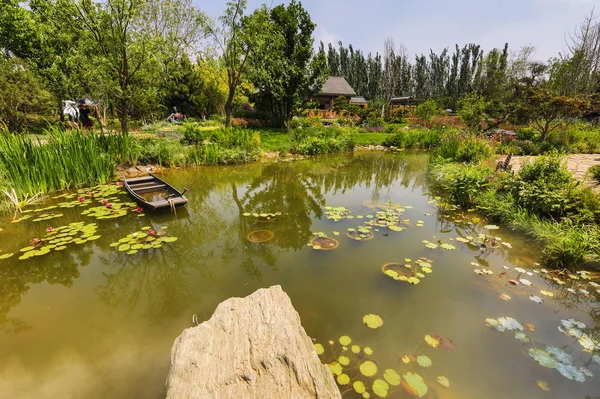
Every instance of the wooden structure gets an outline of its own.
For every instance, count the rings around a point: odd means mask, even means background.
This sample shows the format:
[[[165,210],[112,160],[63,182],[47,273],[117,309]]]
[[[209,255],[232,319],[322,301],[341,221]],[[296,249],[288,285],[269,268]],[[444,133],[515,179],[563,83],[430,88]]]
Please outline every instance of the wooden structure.
[[[332,107],[334,100],[340,97],[346,97],[350,101],[353,97],[357,98],[357,94],[354,90],[343,77],[335,76],[330,76],[324,84],[319,93],[317,93],[314,99],[319,102],[319,109],[328,109]]]
[[[365,98],[361,96],[357,96],[355,97],[351,97],[350,101],[348,102],[351,104],[357,105],[363,108],[367,108],[368,106],[368,104]]]
[[[422,101],[423,100],[418,100],[411,96],[400,96],[398,97],[394,97],[390,100],[390,104],[391,108],[393,108],[397,106],[415,106],[421,103]]]
[[[151,174],[148,176],[136,178],[124,179],[124,184],[125,188],[131,197],[141,206],[152,211],[171,209],[187,204],[187,200],[184,195],[186,190],[182,193],[177,190],[163,180]]]

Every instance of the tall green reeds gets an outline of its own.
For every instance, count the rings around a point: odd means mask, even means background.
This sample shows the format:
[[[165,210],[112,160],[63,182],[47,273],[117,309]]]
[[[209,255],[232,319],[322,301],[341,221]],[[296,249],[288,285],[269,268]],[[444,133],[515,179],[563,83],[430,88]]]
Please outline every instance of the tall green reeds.
[[[80,131],[67,132],[57,129],[53,129],[46,132],[46,138],[32,140],[29,136],[12,134],[5,131],[0,133],[0,168],[7,186],[14,188],[19,195],[53,191],[73,186],[89,185],[104,183],[114,176],[116,164],[128,158],[131,146],[129,137],[125,135],[102,135],[92,132],[85,134]]]

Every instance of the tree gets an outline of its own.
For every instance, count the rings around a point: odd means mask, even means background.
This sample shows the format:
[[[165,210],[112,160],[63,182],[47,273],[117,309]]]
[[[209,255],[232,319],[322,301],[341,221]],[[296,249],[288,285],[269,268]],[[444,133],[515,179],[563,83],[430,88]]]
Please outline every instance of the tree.
[[[315,26],[308,13],[297,0],[292,0],[288,6],[280,5],[270,11],[268,21],[269,42],[268,47],[262,51],[253,53],[251,58],[252,72],[252,82],[264,94],[270,97],[273,116],[280,125],[291,118],[300,104],[323,85],[326,77],[326,60],[324,54],[320,52],[315,56],[313,48],[313,33]],[[348,70],[348,59],[344,56],[344,68]]]
[[[542,140],[546,139],[549,133],[566,123],[571,119],[581,116],[590,106],[590,98],[581,96],[563,96],[554,94],[549,88],[533,87],[527,92],[524,103],[520,111],[522,114],[527,115],[531,126],[541,135]]]
[[[485,110],[487,105],[484,99],[480,95],[474,94],[468,94],[459,100],[458,105],[458,114],[461,119],[471,130],[476,131],[480,130],[481,121],[486,118]]]
[[[415,114],[421,121],[428,122],[435,116],[440,113],[440,108],[437,102],[432,99],[430,99],[422,103],[417,106]]]
[[[13,131],[21,131],[26,125],[28,114],[35,113],[44,113],[51,109],[52,103],[52,97],[50,93],[44,89],[38,76],[30,70],[24,62],[14,57],[7,60],[2,56],[0,56],[0,128],[7,128]]]
[[[251,16],[243,17],[247,6],[247,0],[233,0],[227,2],[227,7],[220,19],[222,27],[218,30],[211,27],[211,33],[218,47],[222,53],[220,59],[226,74],[225,82],[228,88],[228,93],[225,105],[226,123],[227,127],[231,126],[231,120],[234,99],[237,91],[249,71],[251,58],[262,49],[267,48],[271,43],[269,37],[268,13],[265,5]]]

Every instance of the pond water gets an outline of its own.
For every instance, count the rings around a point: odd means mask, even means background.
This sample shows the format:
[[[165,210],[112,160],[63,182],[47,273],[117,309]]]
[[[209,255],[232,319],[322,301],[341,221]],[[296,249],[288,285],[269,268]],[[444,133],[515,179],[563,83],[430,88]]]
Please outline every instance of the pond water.
[[[16,254],[0,261],[0,398],[163,398],[172,343],[182,330],[209,318],[219,302],[233,296],[246,296],[259,288],[279,284],[290,296],[307,333],[324,348],[321,360],[346,377],[338,377],[345,398],[360,398],[360,380],[373,398],[373,383],[378,379],[376,391],[392,398],[411,397],[409,392],[440,398],[599,398],[600,392],[600,358],[592,356],[600,328],[596,274],[547,273],[538,262],[539,248],[522,236],[488,225],[474,212],[452,211],[428,191],[426,153],[359,153],[299,161],[171,171],[162,175],[177,188],[187,187],[189,204],[175,215],[141,215],[117,184],[91,190],[47,200],[16,224],[4,216],[0,233],[0,254]],[[378,315],[384,324],[374,330],[363,323],[364,315]],[[369,378],[360,372],[370,373],[368,359],[377,366],[377,373]],[[383,274],[382,265],[397,262],[388,267],[397,273]],[[314,238],[317,249],[306,245]],[[395,372],[403,378],[399,386]]]

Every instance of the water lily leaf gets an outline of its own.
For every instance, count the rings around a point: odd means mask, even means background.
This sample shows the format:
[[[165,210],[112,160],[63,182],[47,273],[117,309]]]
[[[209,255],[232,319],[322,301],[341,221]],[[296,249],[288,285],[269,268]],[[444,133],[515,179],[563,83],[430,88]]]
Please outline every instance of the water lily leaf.
[[[532,295],[529,298],[530,300],[539,304],[543,303],[543,299],[541,297]]]
[[[556,367],[557,371],[562,375],[567,378],[579,382],[585,382],[585,376],[583,372],[573,365],[569,364],[558,363]]]
[[[367,355],[371,355],[373,354],[373,350],[369,347],[365,347],[364,349],[364,353]]]
[[[356,393],[361,394],[365,392],[366,390],[364,383],[360,381],[355,381],[353,384],[353,389],[354,389]]]
[[[449,352],[454,352],[456,349],[456,347],[452,340],[452,339],[444,337],[440,339],[440,342],[441,346]]]
[[[369,399],[370,397],[370,393],[368,392],[364,392],[362,395],[363,398],[365,399]]]
[[[485,228],[483,229],[492,230],[496,230],[500,228],[496,225],[487,225],[483,227]]]
[[[387,396],[389,388],[389,387],[388,383],[383,380],[379,379],[376,379],[372,385],[373,393],[378,396],[382,398]]]
[[[571,328],[585,329],[586,328],[586,324],[580,321],[570,318],[572,319],[565,320],[561,320],[561,324],[568,329]]]
[[[526,279],[519,279],[519,281],[520,283],[525,285],[527,286],[531,286],[532,284],[532,282]]]
[[[550,389],[547,382],[542,380],[538,380],[537,383],[538,387],[539,387],[543,390],[548,392]]]
[[[441,385],[449,389],[450,383],[447,377],[442,376],[438,376],[437,378],[437,382]]]
[[[588,369],[587,368],[582,366],[583,367],[579,367],[580,371],[587,377],[593,377],[593,373]]]
[[[161,242],[170,243],[177,241],[178,239],[179,238],[175,237],[169,236],[171,237],[163,237]]]
[[[145,226],[143,227],[139,230],[146,231],[152,228],[151,226]]]
[[[526,343],[530,342],[530,340],[528,336],[524,333],[520,332],[516,332],[515,334],[515,338],[520,341]]]
[[[352,340],[351,339],[349,336],[341,336],[339,339],[340,344],[345,346],[346,345],[350,344]]]
[[[401,359],[403,363],[407,364],[411,362],[411,358],[409,356],[405,355],[401,357]]]
[[[441,247],[442,248],[448,250],[455,250],[456,248],[455,246],[450,244],[444,243],[440,245]]]
[[[529,355],[541,365],[548,368],[556,368],[558,364],[557,360],[553,357],[546,351],[538,348],[530,348],[529,351]]]
[[[399,385],[401,381],[401,377],[400,376],[395,370],[391,369],[386,369],[384,373],[384,378],[390,385],[395,386]]]
[[[314,345],[317,355],[320,355],[324,353],[324,347],[320,344],[316,343],[318,344],[314,344]]]
[[[364,375],[368,377],[370,377],[376,374],[377,372],[377,368],[376,364],[371,361],[367,360],[360,365],[360,372]]]
[[[337,377],[337,382],[341,385],[346,385],[350,382],[350,378],[349,376],[345,374],[342,374]]]
[[[345,356],[341,356],[338,358],[338,362],[343,366],[347,366],[350,362],[349,358]]]
[[[354,345],[351,347],[351,351],[356,354],[360,353],[360,346],[356,345]]]
[[[558,362],[566,364],[573,364],[574,359],[573,358],[570,354],[561,349],[554,347],[550,346],[546,346],[546,351],[552,355]]]
[[[409,372],[402,376],[403,378],[402,383],[402,387],[410,394],[414,396],[421,397],[425,396],[428,391],[427,386],[424,382],[421,376],[415,373]]]
[[[499,317],[498,322],[504,329],[509,330],[517,330],[522,331],[523,327],[518,321],[511,317]]]
[[[137,250],[131,250],[127,252],[128,255],[132,255],[137,253],[139,251]]]
[[[428,356],[422,355],[417,357],[417,362],[421,367],[425,367],[426,368],[431,366],[432,365],[432,361],[431,360]]]
[[[117,248],[119,252],[120,250],[121,252],[130,250],[130,245],[128,244],[123,244],[121,245]]]
[[[6,253],[1,255],[0,254],[0,259],[6,259],[11,257],[15,254],[13,253]]]
[[[434,334],[432,335],[427,334],[424,338],[427,344],[433,348],[437,349],[440,344],[440,337]]]
[[[377,315],[373,314],[368,314],[363,317],[363,322],[370,328],[375,329],[380,327],[383,325],[383,321],[381,317]]]
[[[330,370],[333,375],[338,375],[342,374],[342,367],[339,363],[335,362],[328,364],[328,366]]]

